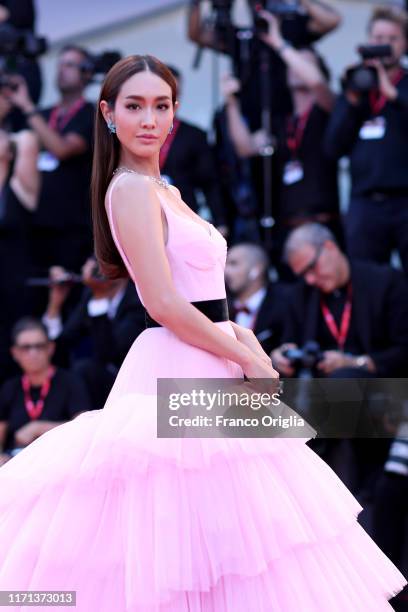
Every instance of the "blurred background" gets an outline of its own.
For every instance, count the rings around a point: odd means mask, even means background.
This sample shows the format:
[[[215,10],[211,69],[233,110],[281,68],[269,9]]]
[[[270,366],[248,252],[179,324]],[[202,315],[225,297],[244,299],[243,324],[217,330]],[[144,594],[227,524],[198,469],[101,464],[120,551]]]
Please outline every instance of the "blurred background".
[[[94,256],[90,209],[90,190],[95,104],[104,75],[122,56],[150,53],[166,63],[176,79],[180,104],[173,128],[160,153],[161,176],[179,188],[183,199],[194,211],[212,223],[228,242],[225,276],[231,321],[252,330],[291,391],[289,404],[319,430],[320,437],[307,443],[329,464],[363,504],[360,522],[403,573],[408,567],[408,10],[406,0],[115,0],[72,0],[65,4],[49,0],[0,0],[0,464],[5,463],[46,431],[86,410],[102,409],[129,346],[146,328],[145,311],[133,283],[127,278],[112,280],[103,277]],[[349,395],[328,401],[315,390],[336,380]],[[408,610],[407,588],[391,602],[395,610]],[[337,427],[329,429],[332,415]]]

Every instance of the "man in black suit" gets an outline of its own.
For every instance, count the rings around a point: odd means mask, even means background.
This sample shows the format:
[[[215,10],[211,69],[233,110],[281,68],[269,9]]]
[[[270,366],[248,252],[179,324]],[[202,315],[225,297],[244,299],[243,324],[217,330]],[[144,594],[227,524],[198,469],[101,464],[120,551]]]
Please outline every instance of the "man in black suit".
[[[136,292],[134,284],[126,279],[105,280],[95,275],[96,261],[91,257],[82,268],[82,281],[85,286],[80,300],[63,324],[62,319],[62,309],[70,290],[70,284],[61,282],[67,274],[64,269],[57,267],[50,268],[50,278],[55,283],[51,285],[47,309],[42,322],[47,326],[51,340],[56,340],[57,348],[56,359],[63,363],[71,361],[73,370],[80,374],[87,385],[94,409],[102,408],[122,362],[135,339],[145,328],[145,312]]]
[[[269,267],[269,260],[266,251],[258,245],[250,243],[241,243],[229,248],[225,272],[226,283],[229,291],[233,296],[230,300],[229,308],[230,312],[230,318],[238,324],[252,329],[264,349],[268,353],[281,343],[282,338],[284,315],[284,303],[285,287],[279,283],[269,281],[268,275]]]
[[[198,205],[196,191],[199,190],[204,194],[206,202],[212,214],[214,225],[225,235],[227,231],[225,212],[218,183],[214,157],[208,142],[206,133],[201,129],[175,117],[172,130],[162,148],[160,154],[160,166],[161,174],[169,179],[180,191],[183,199],[194,211],[198,213]],[[168,66],[177,82],[178,99],[180,96],[181,77],[178,70],[172,66]]]
[[[284,342],[296,346],[301,346],[308,341],[317,341],[323,351],[323,358],[317,365],[317,372],[324,376],[349,376],[363,377],[367,372],[379,377],[389,377],[406,376],[408,371],[408,288],[401,272],[390,267],[362,261],[350,261],[340,250],[330,230],[318,224],[305,224],[291,233],[285,245],[285,258],[295,275],[304,279],[292,288],[286,311]],[[273,352],[274,365],[286,376],[293,376],[295,371],[291,363],[283,354],[285,348],[280,347]]]
[[[405,377],[408,370],[408,289],[404,275],[399,271],[386,266],[364,261],[349,261],[339,248],[330,230],[318,224],[307,224],[291,232],[285,244],[285,258],[295,275],[303,279],[290,290],[287,303],[283,344],[272,352],[272,364],[286,377],[296,376],[296,369],[290,359],[285,355],[286,349],[302,346],[309,341],[316,341],[320,346],[322,355],[317,364],[313,374],[323,377],[350,378]],[[341,400],[332,406],[344,420],[346,412],[358,437],[352,439],[352,448],[355,454],[356,468],[355,480],[357,490],[364,487],[369,490],[386,459],[389,448],[389,439],[367,439],[367,428],[379,423],[361,408],[366,406],[357,400],[345,403]],[[323,410],[320,414],[324,417],[326,408],[323,399],[318,396],[313,407],[314,414],[318,415],[321,401]],[[329,462],[334,443],[323,446],[322,454]]]

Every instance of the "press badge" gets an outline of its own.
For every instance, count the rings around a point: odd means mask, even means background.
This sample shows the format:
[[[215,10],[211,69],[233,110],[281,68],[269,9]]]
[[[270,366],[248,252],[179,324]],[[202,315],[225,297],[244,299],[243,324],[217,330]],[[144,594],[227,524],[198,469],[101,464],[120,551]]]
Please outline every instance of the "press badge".
[[[39,153],[37,161],[37,170],[45,172],[51,172],[57,169],[59,165],[59,161],[54,155],[47,151],[43,151]]]
[[[285,166],[283,176],[283,181],[285,185],[291,185],[296,183],[302,180],[304,176],[304,172],[302,164],[298,161],[289,161]]]
[[[386,121],[384,117],[377,117],[373,119],[366,121],[361,128],[359,134],[360,139],[367,140],[378,140],[384,138],[386,130]]]

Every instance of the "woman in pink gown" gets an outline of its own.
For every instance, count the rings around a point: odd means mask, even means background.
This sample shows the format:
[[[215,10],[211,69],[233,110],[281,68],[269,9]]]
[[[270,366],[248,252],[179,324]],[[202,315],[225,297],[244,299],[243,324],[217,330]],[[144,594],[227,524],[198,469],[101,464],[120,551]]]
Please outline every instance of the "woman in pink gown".
[[[0,468],[0,591],[75,591],[77,612],[345,612],[391,611],[388,600],[402,589],[407,581],[356,521],[361,506],[330,468],[304,443],[310,438],[251,439],[247,438],[156,438],[156,381],[160,378],[271,378],[277,375],[253,335],[220,316],[213,321],[190,302],[225,303],[224,269],[227,246],[222,234],[187,208],[176,189],[159,180],[159,151],[171,127],[176,101],[175,82],[165,66],[151,56],[132,56],[115,65],[105,79],[97,115],[93,185],[93,209],[96,253],[107,275],[129,274],[155,326],[149,326],[135,341],[123,363],[104,409],[85,413],[49,431]],[[4,608],[28,612],[29,606]]]

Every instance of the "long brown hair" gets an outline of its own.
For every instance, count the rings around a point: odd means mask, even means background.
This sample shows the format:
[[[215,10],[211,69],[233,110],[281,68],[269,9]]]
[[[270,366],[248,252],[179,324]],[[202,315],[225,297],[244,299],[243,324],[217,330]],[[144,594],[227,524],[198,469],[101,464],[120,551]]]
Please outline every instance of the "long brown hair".
[[[95,116],[94,145],[93,162],[91,188],[91,202],[95,253],[101,270],[109,278],[127,277],[128,273],[114,242],[111,232],[105,206],[105,197],[114,169],[118,166],[120,150],[120,143],[117,137],[109,132],[100,108],[100,101],[105,100],[109,105],[113,109],[123,83],[135,74],[145,71],[149,71],[160,77],[171,87],[173,106],[176,101],[176,81],[169,69],[155,57],[148,55],[134,55],[125,58],[116,63],[107,74],[102,85]]]

